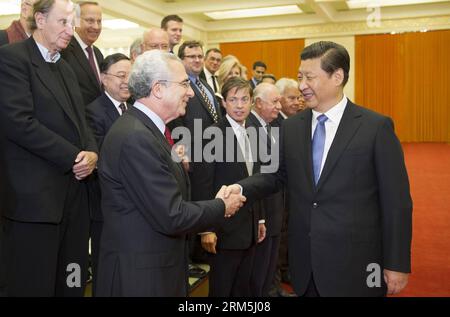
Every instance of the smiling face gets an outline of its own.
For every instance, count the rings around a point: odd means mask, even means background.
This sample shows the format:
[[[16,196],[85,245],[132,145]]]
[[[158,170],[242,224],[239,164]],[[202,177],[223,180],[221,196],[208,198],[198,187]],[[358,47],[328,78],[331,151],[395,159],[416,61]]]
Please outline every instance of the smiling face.
[[[343,80],[343,71],[340,69],[331,74],[324,71],[321,67],[321,59],[319,58],[303,60],[302,59],[298,75],[299,83],[299,87],[302,93],[306,107],[310,108],[322,113],[326,112],[340,101],[343,96],[343,88],[342,84]]]
[[[278,117],[279,112],[281,109],[281,104],[280,102],[281,96],[277,88],[272,84],[262,83],[260,88],[264,88],[266,90],[261,97],[256,98],[255,109],[261,117],[267,124],[271,122]]]
[[[284,90],[284,92],[282,95],[281,102],[282,110],[285,115],[289,117],[297,113],[298,111],[302,110],[301,105],[302,97],[300,91],[298,87],[289,87]]]
[[[219,68],[221,63],[222,57],[221,53],[213,51],[212,52],[211,50],[205,58],[205,62],[204,60],[205,67],[211,74],[215,74],[215,73]]]
[[[128,82],[129,76],[131,69],[131,61],[124,59],[110,66],[106,73],[101,73],[102,81],[103,85],[106,92],[112,97],[116,100],[120,102],[124,102],[128,100],[130,96],[130,93],[128,89]]]
[[[91,4],[86,4],[81,6],[80,26],[76,28],[76,31],[84,43],[90,46],[94,44],[97,40],[100,35],[102,28],[102,14],[101,7],[97,5]]]

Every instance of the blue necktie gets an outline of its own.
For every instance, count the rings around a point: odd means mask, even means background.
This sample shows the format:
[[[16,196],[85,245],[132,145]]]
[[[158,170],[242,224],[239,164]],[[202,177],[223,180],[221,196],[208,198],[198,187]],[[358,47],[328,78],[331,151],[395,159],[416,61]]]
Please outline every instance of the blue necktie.
[[[318,122],[315,129],[312,141],[312,153],[313,163],[314,179],[316,185],[319,179],[322,160],[326,135],[325,126],[325,122],[329,119],[323,114],[317,117]]]

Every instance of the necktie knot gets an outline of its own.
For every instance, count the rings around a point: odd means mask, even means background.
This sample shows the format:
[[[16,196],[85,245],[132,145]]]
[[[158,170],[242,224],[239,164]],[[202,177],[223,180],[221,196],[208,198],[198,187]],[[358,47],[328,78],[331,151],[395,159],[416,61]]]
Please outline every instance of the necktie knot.
[[[323,114],[317,117],[317,119],[319,124],[324,124],[328,119],[329,118],[325,115]]]
[[[121,108],[122,114],[126,111],[127,111],[127,108],[125,104],[123,103],[122,102],[119,106],[120,110]]]
[[[174,144],[174,140],[172,138],[170,130],[167,126],[165,128],[164,135],[166,139],[170,146],[173,146]]]

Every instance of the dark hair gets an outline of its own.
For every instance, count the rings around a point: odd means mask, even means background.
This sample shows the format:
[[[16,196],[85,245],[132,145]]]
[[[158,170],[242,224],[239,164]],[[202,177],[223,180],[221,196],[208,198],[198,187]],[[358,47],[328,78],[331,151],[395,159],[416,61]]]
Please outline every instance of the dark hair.
[[[183,23],[183,19],[177,15],[168,15],[163,18],[161,22],[161,28],[165,30],[166,30],[168,22],[173,21],[180,22],[178,23]]]
[[[327,41],[321,41],[312,44],[304,48],[301,54],[301,60],[306,60],[310,59],[321,58],[321,68],[331,76],[337,69],[342,69],[344,73],[343,87],[347,82],[349,77],[350,63],[350,59],[349,55],[347,51],[343,46],[333,42]]]
[[[210,48],[212,49],[208,49],[205,54],[205,58],[206,57],[208,56],[210,52],[215,52],[221,54],[223,53],[219,50],[221,49],[215,48]]]
[[[224,100],[226,100],[228,94],[233,88],[237,88],[237,90],[246,89],[248,89],[251,99],[253,96],[253,90],[251,87],[249,82],[241,77],[233,77],[226,81],[222,87],[221,94]]]
[[[55,0],[40,0],[36,2],[35,2],[33,6],[33,14],[28,18],[28,22],[31,33],[37,29],[37,26],[35,18],[35,14],[39,12],[43,14],[44,15],[48,14],[52,8],[55,2]]]
[[[130,59],[125,55],[121,53],[116,53],[106,57],[101,63],[99,66],[101,74],[102,73],[106,73],[112,65],[113,65],[122,60],[126,60],[130,61]]]
[[[182,60],[184,59],[185,55],[185,50],[186,48],[190,48],[201,47],[199,48],[203,49],[203,43],[199,41],[193,40],[191,41],[186,41],[179,47],[178,52],[178,57]]]
[[[266,78],[270,78],[274,80],[275,82],[277,81],[276,77],[272,74],[265,74],[261,76],[263,77],[262,78],[261,80],[265,79]]]
[[[267,67],[265,63],[261,61],[256,61],[255,63],[254,61],[253,68],[251,69],[255,70],[257,66],[258,67],[262,67],[266,69],[267,69]]]

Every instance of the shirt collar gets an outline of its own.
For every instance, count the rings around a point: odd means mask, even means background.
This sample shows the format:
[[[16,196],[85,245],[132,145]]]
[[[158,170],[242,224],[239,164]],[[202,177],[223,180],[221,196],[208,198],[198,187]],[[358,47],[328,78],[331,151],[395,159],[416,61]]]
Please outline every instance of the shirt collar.
[[[347,104],[347,98],[345,94],[344,94],[343,98],[335,105],[326,112],[325,114],[330,122],[339,123]],[[316,118],[322,114],[322,113],[312,110],[313,116],[313,121],[318,119]]]
[[[280,112],[281,116],[285,119],[286,119],[289,117],[281,111]]]
[[[190,80],[193,84],[196,84],[197,79],[198,79],[200,78],[196,75],[188,74],[188,76]]]
[[[134,107],[141,111],[150,118],[150,119],[157,127],[161,132],[164,135],[166,125],[165,124],[163,120],[155,113],[146,106],[143,104],[137,101],[136,100],[133,106]]]
[[[84,43],[80,36],[79,36],[77,32],[74,32],[74,36],[77,41],[81,47],[84,52],[88,46],[88,45]]]
[[[205,77],[208,78],[212,77],[213,75],[205,66],[204,69]]]
[[[48,49],[46,47],[39,43],[35,40],[36,43],[41,54],[45,61],[51,63],[55,63],[59,60],[61,56],[59,52],[57,52],[52,56]]]
[[[245,121],[243,126],[238,123],[232,118],[227,114],[226,113],[226,117],[230,124],[234,131],[235,130],[240,130],[244,128],[245,130]]]
[[[265,128],[269,123],[268,123],[262,118],[261,117],[255,110],[251,110],[251,112],[258,120],[262,126],[263,127]]]
[[[119,105],[122,103],[120,102],[115,99],[105,90],[105,93],[107,96],[109,98],[116,108],[119,108]]]

